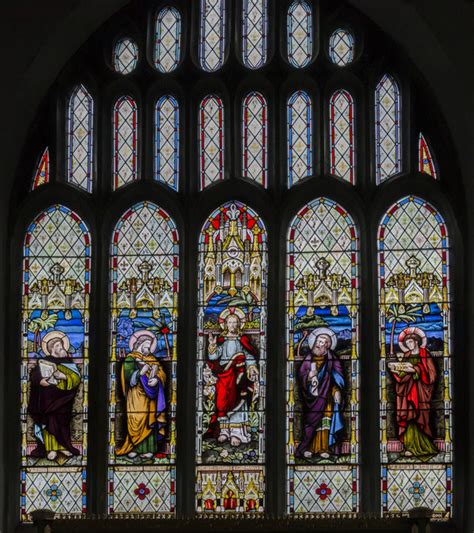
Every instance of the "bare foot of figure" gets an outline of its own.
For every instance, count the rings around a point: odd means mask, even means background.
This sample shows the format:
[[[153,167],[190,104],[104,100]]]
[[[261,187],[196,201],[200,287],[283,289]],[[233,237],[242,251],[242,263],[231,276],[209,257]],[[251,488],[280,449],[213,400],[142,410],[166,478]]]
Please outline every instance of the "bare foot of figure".
[[[321,454],[320,452],[320,457],[323,459],[329,459],[330,455],[330,454],[326,452],[322,452]]]
[[[220,434],[217,439],[219,443],[222,443],[228,440],[228,439],[227,435],[223,434]]]
[[[241,444],[241,440],[238,438],[234,436],[232,437],[231,438],[231,445],[235,447],[239,446]]]
[[[52,461],[56,459],[57,457],[57,452],[55,451],[50,451],[47,455],[47,459]]]
[[[303,454],[304,458],[308,459],[312,458],[313,453],[309,451],[305,451]]]

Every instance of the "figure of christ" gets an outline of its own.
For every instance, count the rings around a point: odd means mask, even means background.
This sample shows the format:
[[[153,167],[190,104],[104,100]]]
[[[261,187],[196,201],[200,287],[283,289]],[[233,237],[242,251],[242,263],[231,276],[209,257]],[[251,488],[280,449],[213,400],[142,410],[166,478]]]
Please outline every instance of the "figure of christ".
[[[258,374],[256,359],[257,352],[246,335],[241,335],[241,322],[236,313],[230,313],[224,320],[225,328],[223,337],[216,337],[210,332],[208,338],[208,365],[216,378],[215,391],[215,399],[216,411],[212,413],[210,423],[205,438],[217,438],[218,442],[223,443],[229,440],[231,445],[236,447],[243,443],[249,443],[251,439],[249,431],[249,406],[258,392],[257,386]]]
[[[388,366],[395,381],[396,407],[396,417],[398,429],[398,436],[404,447],[404,455],[408,457],[414,456],[423,461],[427,461],[437,455],[438,451],[434,443],[429,421],[432,397],[437,375],[436,370],[432,357],[426,347],[426,336],[420,328],[410,327],[401,332],[399,339],[399,345],[404,354],[400,362],[390,362]]]
[[[143,329],[131,336],[130,344],[131,351],[124,359],[121,371],[121,380],[122,390],[126,400],[127,435],[123,443],[116,451],[117,456],[127,455],[131,460],[139,455],[145,459],[151,459],[157,451],[157,445],[165,440],[166,420],[166,405],[164,388],[166,381],[166,376],[162,367],[158,360],[152,353],[156,345],[156,339],[153,333]]]
[[[309,336],[306,330],[296,352],[299,356],[302,343],[307,339],[311,351],[304,359],[298,371],[298,376],[302,405],[302,437],[294,456],[309,459],[315,454],[326,460],[331,454],[340,455],[340,435],[344,428],[344,424],[342,412],[342,395],[345,385],[342,365],[334,350],[337,343],[336,335],[328,328],[317,328]]]
[[[32,370],[30,374],[30,393],[28,411],[34,422],[34,434],[38,445],[31,453],[32,457],[45,457],[49,460],[55,461],[60,453],[67,457],[80,454],[79,450],[72,445],[71,438],[71,428],[73,405],[81,380],[81,375],[77,366],[70,357],[68,352],[70,345],[69,338],[61,331],[52,331],[44,336],[42,343],[42,350],[45,355]]]

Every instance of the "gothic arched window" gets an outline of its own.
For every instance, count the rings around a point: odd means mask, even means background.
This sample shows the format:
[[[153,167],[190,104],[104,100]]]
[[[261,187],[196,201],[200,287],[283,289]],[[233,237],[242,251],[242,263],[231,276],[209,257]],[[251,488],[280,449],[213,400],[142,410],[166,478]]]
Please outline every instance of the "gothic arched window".
[[[377,515],[406,528],[412,509],[429,508],[435,520],[454,521],[464,503],[463,488],[453,488],[466,451],[456,445],[463,430],[457,423],[454,352],[459,340],[457,301],[462,266],[458,222],[464,216],[451,192],[457,187],[456,159],[434,101],[412,66],[381,31],[346,3],[309,0],[198,0],[159,0],[156,5],[136,3],[122,9],[81,48],[58,78],[34,124],[12,200],[11,263],[15,350],[8,359],[15,382],[5,393],[19,399],[8,407],[18,413],[18,435],[12,430],[10,442],[20,458],[9,465],[8,516],[12,526],[32,520],[33,510],[50,509],[63,521],[66,515],[109,514],[118,523],[127,516],[175,520],[238,515],[298,519],[337,517],[350,529]]]

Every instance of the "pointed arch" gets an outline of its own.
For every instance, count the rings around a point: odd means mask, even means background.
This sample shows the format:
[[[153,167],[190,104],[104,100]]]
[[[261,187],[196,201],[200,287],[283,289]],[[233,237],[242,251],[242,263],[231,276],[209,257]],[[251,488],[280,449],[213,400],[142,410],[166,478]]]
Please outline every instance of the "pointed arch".
[[[165,211],[151,202],[142,202],[127,210],[118,221],[113,233],[110,255],[110,300],[111,306],[109,376],[109,513],[114,514],[154,512],[175,515],[176,476],[175,468],[176,446],[177,327],[179,279],[179,237],[175,223]]]
[[[31,521],[31,512],[38,509],[49,509],[57,513],[82,514],[87,510],[86,479],[87,460],[89,333],[89,306],[91,259],[91,239],[87,227],[77,214],[63,205],[54,205],[38,215],[26,230],[23,251],[22,330],[21,345],[21,426],[22,434],[21,457],[21,520]]]
[[[82,84],[74,89],[70,97],[68,106],[67,135],[67,181],[72,184],[89,192],[92,192],[94,175],[94,102],[92,96]]]
[[[420,197],[408,196],[398,201],[389,208],[381,220],[378,232],[379,299],[380,333],[380,410],[382,481],[382,513],[406,512],[414,506],[426,506],[433,510],[436,519],[450,518],[452,510],[452,459],[453,453],[452,430],[451,373],[451,312],[449,265],[449,243],[446,225],[440,213],[429,203]]]
[[[286,455],[288,471],[287,493],[287,511],[292,514],[357,512],[359,503],[358,473],[359,467],[359,407],[358,402],[359,380],[359,240],[357,228],[348,212],[335,202],[321,196],[307,204],[299,211],[290,224],[287,235],[287,418]],[[318,344],[328,340],[325,347]]]
[[[230,201],[213,211],[202,228],[199,241],[198,272],[199,289],[197,387],[197,427],[196,442],[197,458],[196,511],[221,512],[226,511],[262,513],[264,509],[265,485],[265,397],[267,290],[267,233],[264,223],[256,212],[240,202]]]

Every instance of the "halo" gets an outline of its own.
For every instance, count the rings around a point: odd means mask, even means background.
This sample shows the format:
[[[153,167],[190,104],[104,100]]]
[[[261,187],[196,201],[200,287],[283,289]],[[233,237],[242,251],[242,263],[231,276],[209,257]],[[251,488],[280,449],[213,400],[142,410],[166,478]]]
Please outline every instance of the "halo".
[[[322,335],[326,335],[330,338],[331,344],[330,349],[335,350],[337,343],[337,337],[333,330],[325,327],[321,327],[313,330],[308,336],[307,342],[311,349],[312,349],[316,340],[318,336]]]
[[[150,353],[154,353],[155,352],[157,345],[157,341],[156,337],[151,331],[147,330],[140,330],[135,332],[131,335],[131,336],[129,340],[129,347],[130,351],[133,351],[133,347],[138,339],[140,337],[144,337],[142,336],[148,337],[151,341]]]
[[[221,312],[218,319],[220,326],[223,330],[225,326],[225,322],[228,317],[228,316],[233,315],[237,316],[240,320],[242,322],[246,321],[245,320],[245,314],[240,308],[232,307],[228,307]]]
[[[49,341],[55,338],[60,339],[63,343],[64,348],[68,353],[70,346],[70,341],[67,335],[63,332],[56,330],[54,330],[47,333],[43,338],[41,342],[41,346],[43,353],[48,356],[51,355],[48,349],[47,350],[47,345]]]
[[[408,327],[403,330],[399,335],[398,342],[399,346],[404,353],[410,350],[405,343],[405,338],[410,335],[417,335],[421,339],[421,343],[420,347],[426,347],[427,341],[426,334],[421,328],[417,327]]]

